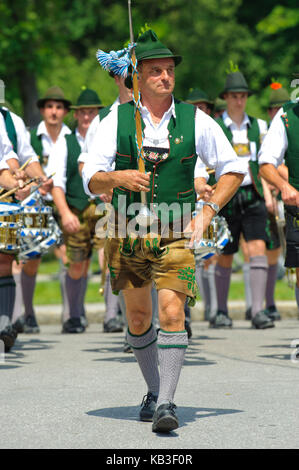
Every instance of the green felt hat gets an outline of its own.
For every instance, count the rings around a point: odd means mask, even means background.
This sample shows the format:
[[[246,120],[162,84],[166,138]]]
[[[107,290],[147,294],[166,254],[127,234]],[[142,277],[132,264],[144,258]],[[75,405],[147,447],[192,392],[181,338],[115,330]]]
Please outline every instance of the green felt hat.
[[[91,108],[102,108],[103,106],[101,101],[97,93],[93,90],[86,88],[85,88],[78,97],[76,105],[72,105],[70,109]]]
[[[191,89],[188,96],[187,97],[186,102],[193,104],[201,102],[205,102],[209,104],[213,104],[213,102],[208,96],[205,92],[197,88],[195,89]]]
[[[285,89],[277,82],[270,84],[271,90],[271,92],[269,100],[269,108],[276,107],[280,107],[290,100],[289,94],[286,89]]]
[[[253,93],[248,87],[247,81],[243,75],[240,71],[236,71],[236,72],[229,73],[226,78],[226,81],[224,90],[220,93],[219,97],[223,99],[224,98],[224,94],[230,92],[247,92],[250,97]]]
[[[217,97],[215,100],[214,105],[214,111],[222,111],[226,109],[227,107],[226,101],[222,99]]]
[[[45,93],[43,97],[37,101],[37,105],[39,109],[40,108],[44,107],[45,102],[51,100],[59,101],[63,102],[66,108],[69,108],[71,104],[71,101],[67,100],[61,88],[57,87],[58,86],[53,86],[48,89]]]
[[[173,58],[176,66],[182,61],[182,56],[174,55],[172,51],[162,44],[153,30],[149,29],[142,34],[138,36],[137,40],[137,44],[135,50],[137,61],[141,62],[140,61],[148,59],[161,58]]]

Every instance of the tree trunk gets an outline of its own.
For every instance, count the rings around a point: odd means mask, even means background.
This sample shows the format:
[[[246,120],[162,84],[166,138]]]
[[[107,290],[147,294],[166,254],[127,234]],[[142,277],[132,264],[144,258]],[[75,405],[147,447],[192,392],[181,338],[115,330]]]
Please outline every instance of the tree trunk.
[[[31,128],[37,125],[41,120],[40,112],[37,106],[38,94],[36,79],[34,72],[23,69],[22,74],[19,79],[19,85],[20,93],[23,105],[24,113],[24,121],[26,125]]]

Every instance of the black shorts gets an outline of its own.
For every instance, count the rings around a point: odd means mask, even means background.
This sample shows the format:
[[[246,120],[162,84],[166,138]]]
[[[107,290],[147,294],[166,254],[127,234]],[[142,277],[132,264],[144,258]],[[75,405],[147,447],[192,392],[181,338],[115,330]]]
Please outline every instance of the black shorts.
[[[299,267],[299,208],[295,206],[289,206],[285,205],[286,230],[286,250],[285,267]]]
[[[248,185],[240,188],[231,200],[218,214],[222,216],[226,219],[233,240],[225,246],[221,253],[229,255],[238,252],[240,236],[242,233],[245,241],[260,240],[267,241],[266,229],[267,215],[268,213],[263,199],[257,193],[252,185]]]
[[[268,212],[268,215],[266,223],[266,236],[267,234],[266,246],[267,250],[274,250],[280,247],[281,246],[278,229],[276,221],[275,216],[274,214]]]

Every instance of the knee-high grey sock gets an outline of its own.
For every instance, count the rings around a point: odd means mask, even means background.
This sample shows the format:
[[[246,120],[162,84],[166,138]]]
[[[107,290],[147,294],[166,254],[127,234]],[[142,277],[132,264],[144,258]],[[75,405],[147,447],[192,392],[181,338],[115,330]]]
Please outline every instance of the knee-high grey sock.
[[[6,277],[1,277],[0,280],[0,332],[7,327],[11,322],[15,299],[15,282],[13,276],[8,276]]]
[[[13,275],[16,286],[15,295],[15,300],[13,312],[12,316],[12,320],[13,324],[22,314],[23,300],[22,292],[21,279],[21,272],[20,272],[13,274]]]
[[[66,276],[68,269],[62,262],[60,259],[60,270],[59,274],[60,286],[62,301],[62,314],[61,312],[62,319],[62,323],[66,322],[69,319],[70,315],[69,307],[68,298],[66,290]]]
[[[215,280],[217,295],[217,300],[218,310],[220,310],[227,313],[228,311],[227,303],[231,276],[232,268],[221,267],[218,263],[215,268]]]
[[[134,335],[130,333],[129,328],[127,331],[127,342],[132,348],[136,359],[138,363],[148,388],[148,392],[150,392],[157,396],[159,392],[159,375],[158,364],[157,339],[156,329],[152,325],[143,335]]]
[[[118,296],[113,294],[110,281],[110,273],[107,273],[105,279],[104,294],[106,310],[105,312],[104,323],[107,323],[110,319],[115,318],[116,318],[118,310]]]
[[[266,289],[266,307],[275,306],[274,293],[277,277],[278,264],[273,264],[275,265],[269,265],[268,268],[267,280]]]
[[[174,332],[170,332],[160,329],[158,336],[158,343],[157,341],[160,369],[160,388],[157,405],[158,406],[163,403],[173,402],[174,396],[177,386],[184,360],[186,349],[188,345],[188,336],[186,331]]]
[[[21,273],[22,297],[23,295],[24,310],[25,318],[34,315],[33,300],[34,293],[36,282],[36,275],[30,276],[25,273],[24,268]]]
[[[78,318],[81,316],[82,308],[82,302],[80,305],[81,289],[81,278],[77,279],[72,279],[67,272],[65,279],[66,285],[65,283],[70,313],[70,317],[73,318]]]
[[[82,308],[81,315],[81,316],[85,316],[86,315],[84,302],[87,288],[87,284],[88,276],[82,276],[81,279],[81,285],[80,298],[79,302]]]
[[[265,297],[267,280],[268,264],[266,256],[256,256],[250,258],[250,281],[252,296],[252,317],[254,317],[259,311],[263,310],[264,301]]]
[[[203,268],[202,277],[202,284],[204,293],[205,305],[205,309],[209,311],[210,311],[211,303],[210,287],[209,282],[208,270],[204,269]]]
[[[298,308],[299,310],[299,288],[297,285],[295,288],[295,292],[296,300]]]
[[[245,294],[246,310],[250,309],[252,306],[252,298],[250,282],[250,263],[244,262],[242,267],[243,273],[243,277],[245,290]]]
[[[215,279],[215,265],[211,264],[208,269],[208,276],[210,291],[210,318],[214,317],[217,311],[217,293]]]

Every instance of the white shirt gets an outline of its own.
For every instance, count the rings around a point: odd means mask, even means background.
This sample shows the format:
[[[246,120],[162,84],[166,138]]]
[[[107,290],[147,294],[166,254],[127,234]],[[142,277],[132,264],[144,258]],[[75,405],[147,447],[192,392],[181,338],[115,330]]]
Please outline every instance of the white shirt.
[[[17,159],[18,161],[18,157],[13,150],[12,145],[8,137],[5,126],[4,121],[0,120],[0,171],[4,169],[9,169],[9,165],[5,161],[11,158]]]
[[[272,164],[276,167],[283,163],[284,156],[286,151],[288,147],[288,141],[285,126],[283,122],[281,117],[284,113],[283,108],[280,108],[273,119],[269,128],[269,130],[263,142],[258,155],[259,165],[268,163]]]
[[[53,178],[54,187],[60,187],[66,193],[66,184],[67,180],[66,176],[67,168],[67,159],[68,155],[67,146],[61,146],[53,156],[53,160],[56,170],[56,172]],[[84,137],[79,133],[78,129],[76,129],[75,134],[82,151],[85,143]]]
[[[59,169],[60,164],[57,160],[57,155],[59,155],[67,153],[67,146],[66,142],[65,135],[71,134],[71,130],[63,122],[61,130],[56,141],[57,142],[53,142],[48,132],[44,121],[41,121],[37,128],[37,136],[41,136],[41,140],[43,151],[43,157],[49,157],[43,166],[44,173],[48,176],[52,175],[55,171],[55,174]],[[48,193],[45,197],[46,200],[50,201],[54,198]]]
[[[198,169],[202,167],[202,161],[210,168],[215,168],[215,174],[217,181],[221,175],[229,172],[233,172],[245,174],[247,170],[247,165],[240,161],[219,125],[210,117],[197,108],[195,118],[195,146],[198,157],[195,169],[195,177],[200,176]],[[100,124],[94,139],[89,150],[89,157],[84,166],[82,173],[83,183],[85,191],[88,195],[92,195],[88,187],[90,181],[93,175],[98,171],[113,172],[117,146],[117,136],[118,114],[116,107],[105,118]],[[173,99],[170,108],[166,111],[159,124],[155,125],[152,120],[149,112],[146,107],[142,106],[141,109],[142,118],[145,125],[143,143],[144,146],[169,148],[168,133],[169,135],[168,126],[171,116],[175,117],[175,108]],[[153,141],[159,142],[158,144]]]
[[[96,115],[92,121],[89,127],[86,135],[85,140],[84,146],[80,155],[78,159],[78,163],[85,163],[85,162],[88,157],[89,148],[91,147],[91,144],[94,138],[97,133],[100,123],[100,118],[99,114]],[[118,107],[120,103],[119,98],[120,97],[118,97],[111,106],[110,111]]]
[[[26,127],[22,118],[18,116],[13,112],[9,111],[16,131],[17,141],[17,153],[20,166],[21,166],[31,157],[31,163],[38,162],[38,158],[33,148],[30,143],[30,134]],[[5,122],[2,113],[0,113],[0,118],[1,126],[3,125],[6,131]],[[8,155],[6,158],[6,160],[10,158],[16,158]],[[3,107],[6,111],[8,109]]]
[[[255,142],[249,142],[248,137],[248,128],[251,124],[248,115],[244,112],[244,117],[240,127],[230,118],[226,110],[225,110],[222,117],[225,125],[231,130],[232,134],[232,145],[236,148],[244,146],[243,148],[248,148],[248,154],[246,155],[239,156],[240,160],[247,162],[247,171],[242,183],[241,186],[246,186],[253,183],[251,177],[249,170],[249,161],[252,160],[254,161],[257,160],[257,150]],[[258,124],[260,132],[261,142],[267,132],[267,124],[265,120],[257,119]]]

